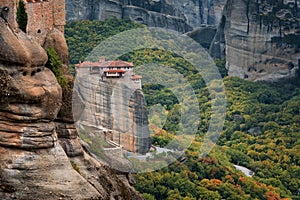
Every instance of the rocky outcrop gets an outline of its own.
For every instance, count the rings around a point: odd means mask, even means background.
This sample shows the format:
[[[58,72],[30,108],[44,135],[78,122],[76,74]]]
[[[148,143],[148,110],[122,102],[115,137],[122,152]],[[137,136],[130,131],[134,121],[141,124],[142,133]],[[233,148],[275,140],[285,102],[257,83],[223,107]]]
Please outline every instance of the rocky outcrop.
[[[225,51],[229,75],[243,78],[255,81],[262,80],[273,81],[284,78],[294,77],[299,67],[300,53],[300,17],[298,1],[284,1],[272,2],[248,0],[250,1],[229,0],[224,10],[223,17],[224,23],[221,23],[218,33],[211,47],[212,55],[218,57],[223,56]]]
[[[53,28],[48,34],[45,39],[43,46],[44,49],[50,48],[54,48],[63,64],[68,65],[69,63],[69,55],[68,48],[63,32],[55,28]]]
[[[85,199],[87,198],[96,199],[100,197],[95,188],[89,185],[82,176],[72,169],[70,163],[63,150],[59,145],[55,145],[54,147],[45,149],[39,149],[35,151],[25,151],[21,149],[13,149],[0,147],[1,156],[0,161],[1,165],[0,174],[1,185],[0,194],[1,199],[53,199],[66,198]]]
[[[26,199],[30,200],[41,199],[125,199],[142,199],[139,195],[130,185],[128,181],[128,175],[124,174],[116,174],[116,172],[108,167],[101,164],[89,155],[85,153],[81,156],[79,156],[69,159],[63,150],[60,145],[56,145],[52,148],[42,149],[38,149],[34,151],[25,151],[21,149],[15,149],[0,147],[0,195],[1,199]]]
[[[32,38],[26,36],[26,34],[22,32],[16,33],[11,30],[4,22],[0,23],[0,28],[2,37],[0,39],[1,44],[0,49],[0,61],[5,62],[13,63],[20,66],[28,65],[29,67],[34,66],[43,66],[47,60],[47,55],[41,46],[34,42]],[[16,40],[16,37],[22,38],[20,40]]]
[[[68,84],[62,88],[63,93],[62,96],[62,104],[60,108],[60,110],[55,121],[56,130],[58,138],[59,143],[63,148],[68,157],[71,157],[82,156],[84,152],[79,140],[77,130],[74,124],[73,116],[72,111],[72,94],[74,82],[74,78],[70,74],[69,70],[64,67],[63,66],[64,71],[64,75],[67,79],[68,80]],[[65,53],[61,54],[65,55]]]
[[[187,32],[194,28],[199,27],[203,24],[208,24],[213,25],[218,24],[221,15],[225,0],[220,0],[216,1],[210,0],[139,0],[94,0],[90,1],[84,0],[77,1],[71,0],[66,0],[67,14],[67,20],[79,20],[83,19],[94,20],[104,20],[111,17],[124,18],[129,18],[134,21],[142,23],[148,26],[161,27],[175,30],[181,32]]]
[[[1,89],[0,96],[0,199],[133,199],[142,199],[139,195],[130,185],[128,181],[128,175],[118,174],[90,156],[86,149],[82,148],[70,116],[66,114],[70,104],[62,102],[62,98],[66,99],[68,95],[62,95],[62,90],[52,72],[44,66],[47,60],[47,55],[44,49],[32,38],[21,32],[15,32],[0,18],[0,85]],[[52,38],[57,38],[55,33]],[[65,105],[62,110],[60,105]],[[59,112],[61,117],[57,118]]]
[[[47,60],[47,55],[43,49],[32,39],[28,38],[23,32],[15,33],[0,19],[0,39],[1,43],[0,52],[1,87],[0,124],[0,144],[4,146],[21,148],[26,149],[33,149],[53,147],[56,142],[56,139],[53,121],[58,113],[61,102],[61,89],[57,82],[55,77],[51,71],[43,66]]]
[[[225,34],[225,26],[226,18],[223,16],[221,20],[219,25],[218,26],[216,33],[214,36],[213,40],[211,42],[209,49],[209,54],[214,58],[221,59],[225,59],[226,57],[226,52],[225,54],[226,49]]]
[[[187,32],[186,35],[190,37],[200,44],[201,44],[203,48],[208,49],[209,49],[212,42],[216,34],[217,28],[214,26],[208,26],[204,27],[201,27],[194,30],[190,32]]]
[[[183,15],[187,22],[191,27],[196,28],[200,27],[204,25],[218,25],[220,20],[224,5],[225,5],[226,1],[227,0],[188,0],[190,1],[182,0],[171,0],[165,2],[170,2],[170,3],[176,12],[174,12],[178,15]]]
[[[171,15],[167,15],[163,13],[156,12],[147,10],[143,8],[129,5],[130,6],[123,6],[122,9],[123,14],[122,18],[129,18],[133,21],[135,21],[146,25],[150,27],[158,27],[170,29],[175,30],[179,32],[184,32],[188,31],[192,29],[192,27],[186,23],[186,21],[184,17],[173,16]]]
[[[101,80],[99,74],[86,74],[82,76],[77,76],[75,92],[76,90],[78,93],[78,99],[74,101],[76,105],[80,105],[78,109],[73,109],[74,114],[77,115],[76,120],[79,122],[94,129],[92,138],[98,137],[104,141],[114,141],[128,151],[141,153],[143,154],[148,152],[151,144],[150,135],[148,127],[148,116],[144,96],[141,90],[135,90],[125,83],[125,78],[118,79],[110,78]]]

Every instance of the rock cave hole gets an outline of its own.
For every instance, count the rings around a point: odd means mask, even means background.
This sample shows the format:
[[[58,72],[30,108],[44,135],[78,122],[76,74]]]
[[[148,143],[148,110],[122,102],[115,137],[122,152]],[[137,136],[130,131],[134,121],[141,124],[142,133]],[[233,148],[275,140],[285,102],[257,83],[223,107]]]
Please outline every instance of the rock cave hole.
[[[288,65],[288,69],[291,70],[296,66],[294,64],[290,62]]]
[[[248,70],[248,72],[252,72],[255,71],[256,73],[257,69],[254,67],[249,67]]]
[[[37,33],[41,33],[41,31],[42,30],[38,29]]]
[[[144,23],[144,19],[141,17],[137,17],[135,20],[135,21],[140,23]]]
[[[34,76],[36,72],[34,71],[32,71],[31,74],[31,76]]]

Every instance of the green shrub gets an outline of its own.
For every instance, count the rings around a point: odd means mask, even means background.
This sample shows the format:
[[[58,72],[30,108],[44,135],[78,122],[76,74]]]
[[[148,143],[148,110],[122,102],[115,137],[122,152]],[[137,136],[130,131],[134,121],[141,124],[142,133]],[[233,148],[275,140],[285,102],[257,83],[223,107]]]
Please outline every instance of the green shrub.
[[[75,162],[76,161],[70,160],[70,162],[74,170],[77,171],[81,176],[82,174],[79,167],[78,166]]]
[[[64,75],[62,68],[62,62],[59,57],[56,51],[52,48],[47,48],[46,50],[48,57],[48,62],[46,63],[46,67],[48,67],[55,75],[59,84],[60,84],[63,89],[67,89],[69,84],[69,82],[67,78]]]
[[[224,77],[228,76],[228,70],[226,68],[226,60],[224,59],[215,59],[214,61],[216,66],[218,69],[222,77]]]
[[[26,12],[25,3],[21,0],[19,2],[19,4],[17,10],[17,22],[20,29],[26,33],[27,24],[28,20],[28,17]]]

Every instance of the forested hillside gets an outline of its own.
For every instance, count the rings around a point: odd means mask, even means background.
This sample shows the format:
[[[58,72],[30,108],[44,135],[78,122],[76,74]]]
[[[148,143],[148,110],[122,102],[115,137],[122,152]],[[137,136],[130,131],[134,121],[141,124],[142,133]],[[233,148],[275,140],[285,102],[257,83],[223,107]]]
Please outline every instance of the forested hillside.
[[[227,99],[226,121],[218,143],[210,154],[204,158],[199,158],[198,153],[209,124],[211,103],[208,91],[201,77],[189,63],[177,56],[160,50],[146,49],[123,55],[120,59],[133,62],[137,68],[143,64],[157,62],[169,66],[183,74],[195,91],[199,102],[201,123],[195,140],[186,152],[186,158],[156,172],[135,175],[137,182],[135,186],[137,190],[143,194],[146,199],[210,199],[265,199],[269,200],[280,199],[300,199],[300,82],[298,78],[291,80],[274,83],[254,83],[237,78],[227,77],[224,67],[224,60],[215,60],[224,79]],[[71,63],[75,64],[83,60],[94,47],[106,38],[125,30],[142,26],[125,20],[111,19],[103,22],[95,21],[87,21],[69,22],[66,28],[66,37],[70,51]],[[168,118],[162,130],[157,125],[160,119],[150,119],[150,126],[152,133],[152,143],[158,146],[164,146],[175,136],[178,124],[174,123],[180,117],[178,101],[171,91],[159,85],[144,85],[143,87],[148,107],[159,103],[167,110]],[[256,174],[251,178],[247,177],[241,172],[236,170],[232,164],[240,165],[250,169]]]
[[[130,29],[142,27],[142,25],[136,23],[132,23],[129,19],[123,20],[114,18],[104,21],[90,21],[86,20],[80,21],[72,21],[68,22],[65,28],[65,34],[69,49],[70,53],[70,64],[76,64],[80,61],[84,61],[86,56],[98,45],[107,38],[111,36]]]

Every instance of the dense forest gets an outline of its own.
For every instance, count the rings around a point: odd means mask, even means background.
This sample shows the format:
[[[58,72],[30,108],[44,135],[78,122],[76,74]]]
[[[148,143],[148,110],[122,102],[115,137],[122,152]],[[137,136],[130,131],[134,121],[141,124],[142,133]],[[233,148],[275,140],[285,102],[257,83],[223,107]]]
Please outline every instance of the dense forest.
[[[199,158],[199,150],[203,141],[203,134],[208,130],[212,100],[203,79],[191,65],[180,57],[164,51],[152,49],[144,49],[123,55],[120,59],[133,62],[138,69],[142,64],[157,62],[170,67],[180,72],[189,82],[196,94],[199,103],[201,124],[198,129],[197,135],[191,146],[185,151],[185,159],[178,161],[167,167],[150,173],[136,174],[136,189],[147,199],[205,199],[209,200],[214,199],[264,199],[268,200],[285,199],[300,199],[300,94],[300,80],[296,78],[292,80],[270,83],[255,83],[237,78],[226,76],[225,60],[216,60],[215,62],[220,71],[225,85],[227,101],[227,107],[225,125],[217,144],[208,156]],[[86,21],[68,22],[66,29],[66,37],[70,52],[72,65],[84,60],[91,50],[106,38],[126,30],[143,27],[128,20],[110,19],[106,21]],[[158,128],[162,119],[158,116],[149,118],[153,144],[162,147],[175,137],[180,115],[180,104],[174,95],[169,89],[157,84],[143,85],[143,91],[145,95],[147,106],[161,104],[167,112],[167,119],[162,128]],[[247,177],[241,171],[237,171],[233,164],[241,165],[250,169],[254,172],[254,177]]]

